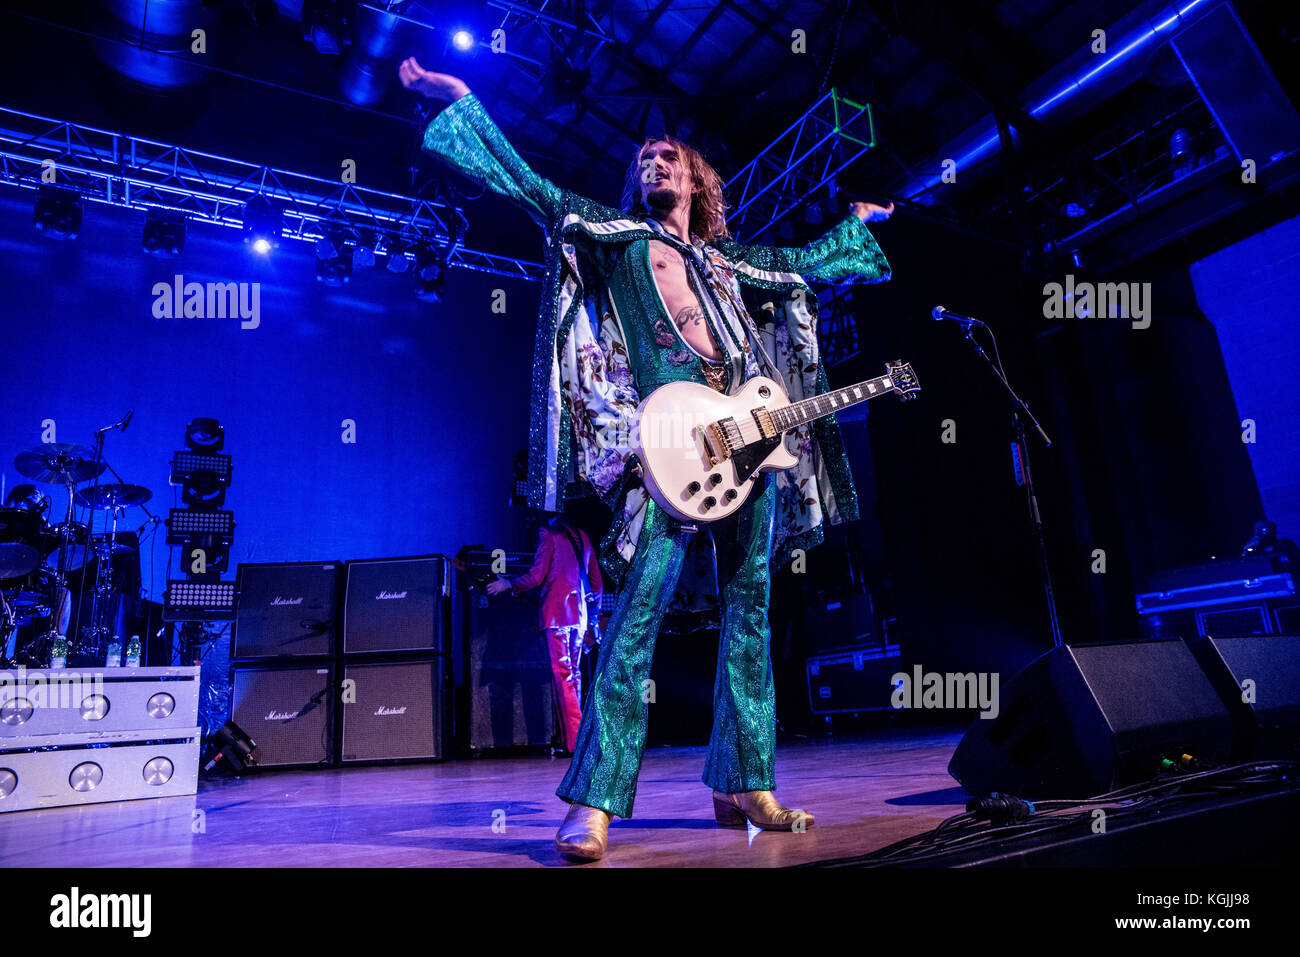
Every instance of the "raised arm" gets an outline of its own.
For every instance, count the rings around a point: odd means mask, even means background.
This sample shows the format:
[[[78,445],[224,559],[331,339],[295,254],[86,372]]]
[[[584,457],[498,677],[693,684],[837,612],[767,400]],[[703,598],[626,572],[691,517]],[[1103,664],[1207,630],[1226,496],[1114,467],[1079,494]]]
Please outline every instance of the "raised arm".
[[[517,596],[542,584],[545,580],[551,566],[553,554],[553,536],[543,528],[539,532],[540,537],[533,564],[527,572],[512,581],[511,588],[513,594]]]
[[[456,77],[424,70],[413,57],[400,63],[399,75],[405,87],[428,98],[449,101],[448,105],[427,125],[422,148],[469,178],[521,206],[536,221],[545,228],[556,215],[564,193],[550,181],[535,174],[518,154],[465,83]]]
[[[719,248],[730,257],[742,260],[757,268],[798,274],[803,277],[837,282],[857,277],[870,281],[884,281],[890,277],[891,267],[867,225],[868,221],[882,221],[892,215],[894,204],[884,207],[867,203],[854,203],[848,216],[821,237],[802,247],[748,246],[727,243]]]

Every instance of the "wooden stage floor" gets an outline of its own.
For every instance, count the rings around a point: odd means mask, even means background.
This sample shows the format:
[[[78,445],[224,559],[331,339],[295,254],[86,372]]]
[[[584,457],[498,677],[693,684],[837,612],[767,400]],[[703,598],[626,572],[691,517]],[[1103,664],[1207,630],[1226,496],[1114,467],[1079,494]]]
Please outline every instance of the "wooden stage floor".
[[[606,859],[596,864],[570,865],[554,850],[553,837],[567,806],[553,795],[568,762],[544,757],[484,758],[433,764],[280,772],[202,782],[197,796],[0,814],[0,865],[7,867],[461,867],[576,866],[617,867],[773,867],[862,854],[923,831],[964,810],[965,793],[945,771],[962,730],[914,729],[779,745],[777,761],[777,794],[785,804],[814,811],[818,822],[804,834],[757,832],[751,841],[745,830],[717,828],[708,789],[700,782],[706,748],[648,749],[642,768],[634,818],[613,822]]]

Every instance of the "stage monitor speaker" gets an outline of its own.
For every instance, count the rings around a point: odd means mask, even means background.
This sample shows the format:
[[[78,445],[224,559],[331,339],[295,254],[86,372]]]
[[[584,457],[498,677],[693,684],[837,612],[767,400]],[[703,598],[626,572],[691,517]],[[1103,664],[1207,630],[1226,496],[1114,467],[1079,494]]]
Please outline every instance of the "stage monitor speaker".
[[[549,745],[555,732],[553,680],[544,636],[538,626],[537,604],[508,595],[487,596],[482,583],[492,577],[489,553],[480,562],[478,553],[462,553],[464,568],[456,572],[452,596],[453,632],[457,641],[459,697],[457,740],[472,749]],[[497,570],[508,576],[519,576],[529,569],[532,555],[516,553],[506,555],[506,568]]]
[[[1027,798],[1086,798],[1153,777],[1163,757],[1189,754],[1209,766],[1228,761],[1232,748],[1232,729],[1228,711],[1184,642],[1177,640],[1066,646],[1053,649],[1036,659],[1001,687],[997,718],[977,718],[961,740],[949,764],[949,773],[972,794],[985,795],[997,791]]]
[[[237,609],[232,640],[231,659],[242,660],[293,657],[325,657],[333,654],[337,580],[341,565],[337,562],[311,563],[240,563],[237,572]]]
[[[1300,117],[1230,4],[1224,3],[1175,37],[1170,43],[1239,161],[1253,160],[1259,170],[1300,148]]]
[[[335,695],[332,666],[302,665],[235,666],[232,680],[232,719],[255,743],[254,760],[258,768],[323,765],[332,762],[332,717]]]
[[[343,653],[442,651],[442,625],[445,560],[441,555],[427,557],[348,562],[345,571]]]
[[[408,759],[440,759],[443,754],[443,660],[440,656],[431,659],[378,663],[347,663],[344,667],[345,691],[342,708],[341,759],[344,763]]]
[[[1218,638],[1206,637],[1189,642],[1193,653],[1232,716],[1235,738],[1232,760],[1237,763],[1253,760],[1297,760],[1300,756],[1300,638],[1291,634]]]

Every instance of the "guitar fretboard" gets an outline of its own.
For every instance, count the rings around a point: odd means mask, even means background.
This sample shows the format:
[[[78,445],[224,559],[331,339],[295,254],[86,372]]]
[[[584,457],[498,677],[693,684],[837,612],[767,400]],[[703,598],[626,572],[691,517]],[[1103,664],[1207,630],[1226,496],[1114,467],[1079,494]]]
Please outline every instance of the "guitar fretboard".
[[[892,390],[894,386],[892,375],[886,374],[857,384],[799,401],[771,413],[773,424],[781,432],[785,432],[807,422],[824,416]]]

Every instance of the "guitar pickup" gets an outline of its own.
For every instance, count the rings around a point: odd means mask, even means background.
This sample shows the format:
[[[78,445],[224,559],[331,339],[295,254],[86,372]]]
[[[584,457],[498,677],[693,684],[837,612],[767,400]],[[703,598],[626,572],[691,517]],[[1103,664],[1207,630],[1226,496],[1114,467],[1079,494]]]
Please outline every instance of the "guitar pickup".
[[[772,416],[770,410],[763,408],[752,411],[754,418],[759,427],[761,435],[765,438],[773,438],[779,434],[772,420]]]

